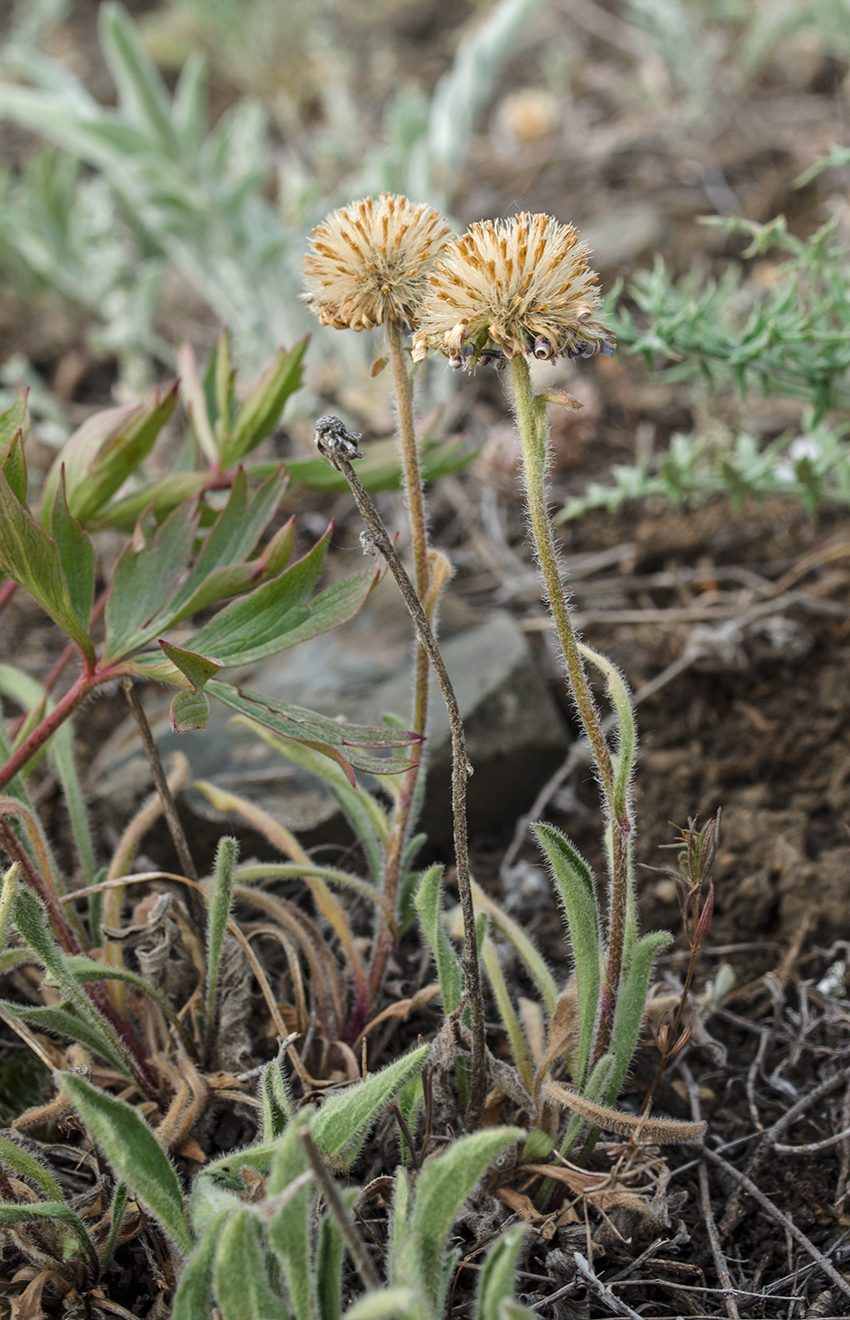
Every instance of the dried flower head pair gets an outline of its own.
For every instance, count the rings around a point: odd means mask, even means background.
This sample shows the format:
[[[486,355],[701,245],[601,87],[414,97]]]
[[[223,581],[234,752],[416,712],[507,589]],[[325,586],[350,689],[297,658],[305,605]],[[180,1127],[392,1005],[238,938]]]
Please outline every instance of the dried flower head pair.
[[[506,221],[476,223],[460,239],[452,239],[447,223],[433,210],[384,193],[377,205],[369,198],[333,213],[311,234],[312,250],[304,262],[309,303],[324,324],[358,330],[389,322],[414,330],[413,360],[423,359],[429,347],[444,353],[454,366],[473,370],[479,363],[501,365],[518,353],[545,360],[613,352],[613,334],[593,316],[601,301],[595,273],[587,266],[588,250],[573,228],[545,215],[522,214]]]

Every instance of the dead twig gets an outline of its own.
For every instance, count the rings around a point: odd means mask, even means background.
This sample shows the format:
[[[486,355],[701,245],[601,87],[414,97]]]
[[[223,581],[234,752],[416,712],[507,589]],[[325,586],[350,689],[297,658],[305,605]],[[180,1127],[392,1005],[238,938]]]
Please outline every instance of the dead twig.
[[[783,1228],[784,1232],[806,1251],[828,1277],[846,1296],[850,1299],[850,1285],[808,1237],[794,1224],[793,1220],[775,1205],[758,1187],[753,1180],[709,1148],[703,1145],[702,1154],[737,1183],[743,1192],[753,1197],[762,1209]]]
[[[417,636],[436,673],[450,721],[452,742],[452,805],[457,885],[462,909],[465,945],[463,962],[472,1026],[472,1073],[467,1121],[474,1124],[483,1107],[486,1083],[486,1063],[484,1017],[468,851],[466,803],[466,782],[472,771],[467,754],[463,724],[454,690],[424,608],[375,507],[353,468],[350,459],[358,456],[356,441],[336,417],[319,418],[316,427],[316,446],[346,478],[367,531],[361,539],[364,547],[382,554],[400,590],[416,630]]]
[[[725,1256],[723,1252],[711,1204],[708,1174],[705,1161],[701,1160],[698,1166],[698,1173],[702,1211],[717,1274],[720,1281],[727,1313],[729,1320],[741,1320],[734,1291]],[[702,1120],[698,1088],[689,1067],[685,1061],[680,1066],[680,1072],[688,1091],[692,1117],[696,1123]]]

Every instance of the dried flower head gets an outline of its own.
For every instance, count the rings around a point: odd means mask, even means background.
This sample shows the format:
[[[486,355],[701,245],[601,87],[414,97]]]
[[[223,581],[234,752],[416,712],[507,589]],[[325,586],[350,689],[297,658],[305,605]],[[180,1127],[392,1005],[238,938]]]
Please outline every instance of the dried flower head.
[[[377,203],[370,197],[331,213],[310,235],[311,249],[303,264],[308,303],[324,325],[361,331],[391,321],[406,329],[417,325],[417,310],[426,292],[428,277],[437,258],[452,234],[440,213],[423,204],[413,204],[405,197],[383,193]]]
[[[598,352],[613,353],[614,334],[593,317],[601,302],[596,273],[587,266],[589,251],[574,228],[545,215],[524,213],[506,221],[477,223],[445,249],[430,276],[429,289],[419,314],[420,328],[414,338],[413,358],[422,360],[430,346],[449,356],[453,366],[473,370],[481,362],[499,366],[519,352],[548,361],[561,356],[588,357]]]

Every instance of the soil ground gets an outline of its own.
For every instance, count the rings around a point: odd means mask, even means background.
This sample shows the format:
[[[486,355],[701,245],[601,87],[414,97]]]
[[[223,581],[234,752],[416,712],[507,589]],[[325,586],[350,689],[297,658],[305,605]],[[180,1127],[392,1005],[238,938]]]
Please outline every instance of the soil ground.
[[[847,961],[850,924],[850,515],[825,508],[815,522],[790,501],[734,509],[723,499],[685,511],[649,503],[614,516],[595,514],[563,527],[562,542],[586,641],[615,659],[636,692],[670,668],[678,671],[639,707],[640,753],[635,795],[642,924],[678,930],[678,908],[662,848],[691,817],[703,822],[722,808],[714,920],[696,975],[699,994],[728,962],[736,983],[720,1009],[707,1007],[680,1069],[672,1069],[657,1093],[661,1112],[709,1118],[714,1161],[697,1161],[688,1147],[662,1164],[651,1152],[633,1176],[656,1193],[649,1216],[603,1204],[537,1220],[520,1276],[522,1298],[545,1316],[839,1316],[848,1314],[850,1144],[846,1138],[796,1156],[781,1147],[817,1145],[850,1128],[850,1010],[841,967],[826,984],[827,969]],[[525,207],[571,219],[594,235],[604,284],[647,263],[659,247],[680,273],[696,258],[709,268],[740,255],[741,241],[698,226],[697,217],[718,206],[763,222],[784,211],[793,231],[805,237],[830,214],[846,219],[846,199],[837,175],[794,190],[792,180],[841,133],[847,100],[847,64],[815,39],[788,39],[751,83],[738,72],[734,39],[715,73],[727,91],[699,118],[655,57],[635,59],[622,48],[631,31],[620,6],[565,0],[541,18],[476,140],[454,209],[463,221]],[[521,620],[565,721],[572,721],[525,542],[516,452],[500,382],[479,372],[453,409],[454,422],[481,451],[468,470],[438,485],[431,494],[435,539],[458,564],[455,588],[475,609],[511,608]],[[555,424],[554,501],[574,492],[712,412],[728,420],[736,405],[660,384],[627,355],[613,363],[583,364],[566,382],[584,392],[585,411]],[[115,364],[90,355],[84,318],[46,293],[27,301],[10,289],[0,302],[3,354],[25,350],[48,381],[69,381],[65,402],[81,416],[111,401]],[[432,84],[446,66],[456,38],[438,5],[390,4],[385,27],[355,26],[357,58],[364,62],[376,30],[402,72],[416,66]],[[560,927],[532,847],[521,833],[509,859],[522,896],[522,922],[558,970],[566,966]],[[554,788],[542,809],[601,870],[595,784],[585,767]],[[15,599],[4,615],[0,655],[43,675],[56,655],[57,640],[44,621]],[[116,1295],[135,1315],[161,1316],[167,1268],[128,1246]],[[516,94],[537,86],[545,48],[572,51],[569,79],[553,77],[555,120],[524,139]],[[54,40],[107,96],[94,33],[97,5],[80,3]],[[476,1254],[498,1223],[490,1201],[473,1208],[458,1232],[470,1259],[458,1278],[453,1314],[468,1315]],[[477,875],[498,897],[515,826],[509,819],[503,836],[472,840]],[[795,424],[800,413],[754,401],[745,421],[768,438]],[[80,746],[84,760],[115,721],[118,698],[108,697],[91,708]],[[408,994],[426,975],[419,949],[409,941],[401,948],[395,990]],[[14,1041],[5,1041],[8,1080],[30,1099],[39,1089]],[[627,1102],[637,1104],[658,1059],[650,1041],[637,1062]],[[251,1137],[230,1114],[207,1133],[211,1150]],[[686,958],[681,938],[661,967],[667,989],[677,990]],[[437,1027],[437,1013],[424,1012],[401,1028],[393,1048]],[[336,503],[341,539],[357,537],[351,511]],[[43,807],[61,842],[62,820],[47,789]],[[220,72],[214,91],[222,107],[237,93]],[[361,83],[367,119],[381,80]],[[379,1135],[373,1173],[382,1168],[381,1145],[396,1140],[388,1125]],[[14,138],[4,151],[13,163],[27,150],[28,140]],[[362,1212],[381,1234],[386,1223],[378,1204]],[[331,502],[311,497],[310,511],[328,514]],[[705,1223],[710,1212],[720,1229],[714,1245]],[[575,1252],[589,1259],[588,1276],[576,1271]],[[525,988],[520,971],[509,967],[515,988]]]

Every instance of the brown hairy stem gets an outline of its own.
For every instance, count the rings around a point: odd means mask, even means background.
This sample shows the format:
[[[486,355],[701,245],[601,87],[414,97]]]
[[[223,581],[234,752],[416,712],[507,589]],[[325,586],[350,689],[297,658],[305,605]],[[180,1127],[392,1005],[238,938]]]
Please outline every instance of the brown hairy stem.
[[[157,745],[155,741],[141,701],[131,678],[125,677],[123,683],[124,692],[137,725],[149,763],[157,792],[162,805],[162,810],[177,853],[180,866],[187,878],[197,882],[198,876],[183,827],[178,814],[175,800],[168,782]],[[192,920],[200,934],[206,930],[206,909],[196,890],[190,888],[187,897]]]
[[[466,781],[472,770],[468,760],[463,725],[454,690],[424,608],[374,505],[349,461],[349,456],[356,456],[356,444],[339,419],[327,419],[327,426],[317,425],[317,442],[320,449],[345,476],[368,531],[363,538],[364,544],[382,554],[400,589],[422,645],[437,676],[449,717],[452,741],[452,803],[457,881],[464,927],[464,956],[462,960],[470,1009],[472,1032],[472,1078],[467,1118],[474,1121],[483,1106],[486,1069],[484,1017],[468,851],[466,804]]]

